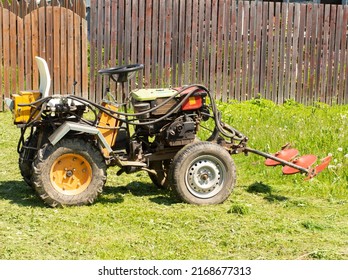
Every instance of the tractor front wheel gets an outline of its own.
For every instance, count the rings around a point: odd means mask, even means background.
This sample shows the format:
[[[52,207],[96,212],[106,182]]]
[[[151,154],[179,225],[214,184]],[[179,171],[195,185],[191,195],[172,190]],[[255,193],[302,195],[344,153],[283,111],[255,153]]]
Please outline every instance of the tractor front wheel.
[[[63,139],[53,147],[51,144],[46,144],[38,152],[33,165],[34,173],[32,178],[32,182],[37,192],[44,202],[53,207],[66,205],[67,206],[92,204],[97,197],[101,192],[106,180],[106,166],[102,154],[93,144],[82,139],[77,138],[75,139]]]
[[[169,179],[172,186],[182,200],[188,203],[201,205],[210,204],[218,204],[224,202],[230,195],[234,187],[236,180],[236,172],[235,165],[229,153],[223,148],[215,143],[207,142],[196,142],[186,146],[179,151],[174,158],[169,173]]]

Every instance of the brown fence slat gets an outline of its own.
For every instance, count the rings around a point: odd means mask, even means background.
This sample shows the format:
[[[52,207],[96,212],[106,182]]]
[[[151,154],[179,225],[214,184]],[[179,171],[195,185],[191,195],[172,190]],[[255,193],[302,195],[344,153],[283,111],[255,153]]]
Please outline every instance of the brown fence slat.
[[[280,43],[281,23],[281,18],[276,16],[274,20],[274,31],[275,35],[274,42],[274,47],[273,72],[272,90],[273,96],[273,100],[277,102],[278,102],[279,83],[278,79],[279,71],[280,66],[279,65],[281,60],[280,55]],[[277,2],[276,4],[275,11],[275,15],[276,15],[281,13],[281,3]]]
[[[128,64],[130,63],[131,45],[131,23],[132,25],[131,18],[131,2],[130,0],[126,0],[125,3],[125,29],[124,46],[125,52],[124,56],[124,60],[123,64]]]
[[[285,69],[284,86],[284,91],[283,95],[284,101],[290,98],[291,96],[290,86],[291,76],[291,71],[290,73],[291,67],[290,68],[291,58],[292,40],[293,24],[294,8],[294,4],[290,3],[288,6],[287,26],[286,41],[285,53],[286,53]]]
[[[159,16],[158,39],[158,67],[157,71],[158,75],[157,80],[157,86],[162,88],[163,84],[163,74],[165,70],[164,58],[165,40],[166,17],[166,12],[165,7],[166,1],[159,1],[158,18]]]
[[[229,62],[229,51],[230,33],[229,35],[230,27],[230,9],[227,7],[230,7],[230,0],[226,0],[226,5],[224,9],[224,13],[223,18],[224,18],[223,27],[223,54],[224,56],[223,63],[222,78],[223,76],[222,89],[222,101],[226,102],[228,99],[228,94],[229,72],[230,67]]]
[[[316,46],[317,31],[318,25],[318,7],[319,5],[315,4],[317,5],[313,5],[313,9],[311,25],[312,25],[311,30],[312,30],[311,35],[310,57],[310,64],[309,85],[309,95],[307,99],[307,101],[310,105],[315,99],[314,85],[315,83],[315,76],[316,62],[315,58],[316,52],[315,54]]]
[[[326,98],[325,93],[327,89],[327,81],[328,77],[327,68],[329,57],[329,46],[330,26],[330,6],[325,6],[324,24],[323,35],[323,53],[322,55],[323,59],[320,65],[320,75],[320,80],[321,84],[320,97],[319,97],[321,101],[325,101]]]
[[[98,69],[103,69],[102,65],[103,37],[103,32],[96,32],[100,29],[97,27],[104,24],[103,19],[103,9],[98,9],[97,12],[98,12],[95,24],[98,24],[93,28],[97,35],[96,38],[96,61],[95,68],[96,66],[96,71],[95,75],[97,76],[96,79],[96,85],[95,90],[96,100],[102,100],[102,93],[103,89],[102,84],[103,80],[102,76],[97,74]],[[99,8],[100,7],[103,7],[104,0],[98,0],[97,4]]]
[[[131,48],[130,63],[132,64],[139,63],[139,61],[137,55],[137,46],[138,46],[137,42],[139,34],[138,33],[139,24],[138,23],[139,16],[138,15],[138,0],[133,0],[132,2],[131,27]],[[131,84],[131,88],[135,88],[135,79],[132,79]],[[117,32],[116,29],[115,32]],[[112,37],[113,39],[113,34]]]
[[[81,17],[76,14],[74,14],[74,50],[75,54],[74,56],[75,60],[74,61],[75,70],[74,75],[76,83],[74,90],[76,95],[81,96],[82,91],[81,76],[81,55],[80,57],[81,51],[81,39],[80,41],[81,36],[81,32],[80,28],[81,24]]]
[[[222,99],[222,79],[223,61],[222,63],[223,57],[223,31],[224,31],[223,27],[223,23],[224,17],[223,18],[224,6],[224,1],[220,0],[219,2],[218,0],[217,25],[217,39],[216,60],[216,65],[215,69],[216,73],[216,81],[215,96],[218,100]]]
[[[103,26],[104,32],[103,41],[103,47],[102,68],[107,68],[112,66],[110,65],[109,64],[110,60],[110,56],[111,30],[111,26],[110,22],[111,18],[110,14],[111,6],[110,0],[105,0],[104,3],[104,9]],[[102,77],[103,79],[102,86],[102,95],[104,92],[106,87],[107,87],[109,83],[109,79],[106,75]]]
[[[212,7],[211,4],[211,0],[207,0],[206,2],[205,0],[205,18],[204,23],[205,21],[204,40],[204,63],[203,67],[204,67],[203,73],[204,71],[203,79],[208,86],[208,88],[211,83],[209,68],[210,68],[209,57],[210,51],[209,53],[210,43],[210,25],[206,23],[210,22],[211,18],[210,12]]]
[[[306,67],[304,64],[304,59],[306,51],[308,47],[308,40],[307,40],[310,36],[306,36],[306,43],[305,40],[305,36],[300,35],[298,39],[298,60],[296,68],[297,78],[297,86],[296,91],[297,93],[301,93],[304,89],[303,84],[307,83],[306,82],[306,78],[302,79],[302,71],[306,72]],[[301,5],[300,8],[300,15],[299,30],[299,34],[305,34],[306,13],[306,11],[307,5]],[[308,34],[309,35],[308,30],[306,30],[306,34]],[[296,100],[300,100],[301,97],[300,97]],[[307,24],[308,22],[308,17],[307,19]]]
[[[4,87],[4,96],[9,95],[10,91],[10,73],[11,72],[6,69],[10,69],[10,39],[10,12],[8,9],[4,9],[3,12],[3,51],[4,69],[3,73],[4,77],[3,79]]]
[[[178,45],[177,49],[178,49],[177,61],[178,65],[177,64],[178,71],[176,83],[175,81],[174,84],[181,85],[183,82],[182,77],[183,79],[183,70],[185,58],[184,56],[185,54],[185,23],[186,17],[184,16],[185,14],[185,0],[179,0],[179,5],[178,24],[178,28],[179,26],[178,33]]]
[[[47,53],[46,56],[46,60],[51,74],[52,76],[53,70],[53,57],[54,53],[53,48],[53,7],[49,6],[45,8],[41,8],[39,9],[43,12],[46,8],[46,49]],[[34,85],[36,85],[38,81],[38,73],[36,65],[33,67],[34,75],[34,82],[33,80]],[[39,43],[37,43],[37,47],[33,50],[38,54]],[[37,14],[38,10],[35,10],[30,13],[33,15]],[[51,93],[52,95],[53,88],[55,87],[51,86],[50,94]],[[33,31],[33,36],[34,34],[34,29]]]
[[[338,94],[338,103],[340,104],[344,103],[344,86],[345,82],[347,79],[347,75],[345,75],[345,73],[344,69],[348,67],[344,67],[346,59],[347,55],[348,56],[346,47],[344,46],[347,46],[347,42],[346,29],[342,27],[341,34],[341,40],[340,45],[341,43],[341,49],[339,61],[341,62],[340,64],[339,75]],[[348,8],[346,5],[343,10],[343,15],[342,26],[347,26],[348,22]]]
[[[319,5],[318,12],[317,36],[317,38],[318,38],[315,49],[316,57],[316,71],[315,75],[314,88],[315,100],[318,100],[320,95],[320,79],[321,71],[322,47],[323,35],[324,15],[324,5]]]
[[[72,63],[74,60],[74,20],[74,16],[73,11],[69,10],[67,12],[67,38],[68,52],[67,56],[69,62],[67,66],[67,87],[68,93],[73,93],[74,89],[73,90],[74,78],[74,64]]]
[[[61,11],[59,7],[53,7],[53,12],[52,10],[53,16],[53,43],[52,41],[53,49],[53,60],[52,67],[53,67],[52,71],[54,79],[53,80],[53,92],[61,92],[60,75],[61,75],[60,66],[61,68],[60,53],[61,49],[59,48],[61,47],[60,40],[60,31],[61,26],[60,21],[60,11]]]
[[[261,35],[263,18],[262,17],[262,10],[263,6],[259,1],[256,5],[256,13],[255,40],[255,56],[254,77],[254,90],[251,94],[251,97],[255,97],[261,92],[260,87],[260,73],[261,53]]]
[[[18,72],[17,65],[18,65],[17,60],[17,50],[16,52],[17,46],[16,47],[17,41],[17,35],[18,37],[17,30],[17,17],[14,13],[10,12],[10,18],[9,22],[10,24],[9,28],[10,32],[9,37],[10,43],[9,41],[10,47],[10,67],[9,71],[11,75],[11,81],[10,79],[11,87],[11,93],[15,93],[17,90],[16,91],[17,83],[17,70]],[[8,92],[5,92],[5,97],[9,97],[10,96]],[[17,7],[13,4],[12,2],[12,7]]]
[[[250,67],[248,59],[249,37],[248,35],[249,31],[249,3],[250,2],[246,1],[242,4],[244,4],[243,23],[242,46],[243,44],[242,51],[243,49],[242,55],[242,59],[241,74],[242,72],[241,81],[241,87],[240,100],[245,101],[248,94],[247,93],[246,88],[247,90],[248,74],[248,67]]]
[[[333,66],[334,62],[333,62],[335,38],[336,28],[336,5],[332,5],[331,8],[329,33],[330,33],[329,37],[328,62],[327,83],[327,85],[326,92],[332,92],[333,78]],[[324,102],[331,104],[332,100],[326,93],[325,95],[325,100]]]
[[[90,17],[90,57],[89,61],[90,71],[90,79],[89,84],[90,98],[92,101],[96,101],[96,89],[96,71],[97,73],[96,64],[96,51],[97,51],[96,47],[97,37],[96,39],[97,34],[96,29],[97,31],[97,0],[91,0]],[[116,14],[115,11],[114,14]]]
[[[44,48],[45,48],[45,44],[43,43],[44,44],[40,46],[42,48],[39,48],[39,17],[38,10],[35,10],[30,13],[31,17],[31,25],[32,29],[31,34],[31,52],[32,58],[31,62],[32,72],[32,88],[34,89],[38,89],[39,87],[39,72],[37,66],[36,68],[35,60],[35,56],[40,56],[39,49]]]
[[[218,9],[218,0],[212,0],[211,5],[211,31],[209,44],[210,54],[210,62],[209,60],[210,66],[210,77],[209,88],[215,95],[216,93],[215,89],[216,81],[216,62],[217,42],[217,21],[218,13],[217,15]]]
[[[256,1],[255,3],[254,1],[250,3],[249,22],[250,20],[249,27],[249,31],[248,50],[247,59],[248,61],[247,78],[245,97],[247,99],[249,99],[253,91],[253,77],[255,54],[255,35],[256,13]]]
[[[262,16],[262,28],[261,35],[262,33],[261,42],[261,50],[260,71],[260,94],[264,97],[269,98],[268,93],[269,95],[269,92],[265,90],[266,83],[265,82],[267,70],[266,64],[267,52],[267,36],[268,16],[268,9],[269,3],[267,2],[263,5]]]
[[[144,46],[145,30],[145,1],[140,0],[139,3],[139,36],[138,41],[139,39],[138,54],[138,63],[144,64],[145,62],[145,56],[144,58],[145,52]],[[141,88],[143,87],[143,84],[144,70],[139,72],[138,81],[140,89]]]
[[[230,81],[229,94],[228,99],[236,99],[235,94],[235,78],[236,74],[235,72],[235,68],[236,52],[237,54],[236,47],[236,38],[237,30],[236,32],[237,23],[236,18],[237,20],[237,10],[236,1],[232,1],[231,16],[231,26],[230,24],[231,31],[230,56]]]
[[[149,87],[150,83],[150,78],[151,70],[150,72],[151,66],[151,37],[152,31],[151,33],[152,21],[152,2],[151,0],[147,0],[146,2],[145,19],[145,72],[145,81],[144,83],[145,87]]]
[[[279,64],[278,77],[274,77],[277,79],[278,83],[278,93],[277,102],[279,103],[283,103],[284,99],[283,95],[284,91],[283,83],[284,79],[285,71],[285,52],[286,42],[285,38],[287,33],[286,34],[287,18],[282,16],[281,20],[280,33],[280,40],[279,45],[280,43],[279,49],[280,47],[279,54]],[[285,15],[287,13],[288,7],[287,5],[282,5],[281,9],[281,13]]]
[[[192,5],[192,34],[191,53],[191,57],[190,61],[191,67],[191,74],[190,72],[191,78],[191,83],[198,83],[197,76],[197,54],[198,44],[197,40],[198,34],[198,17],[199,1],[197,0],[193,0]]]
[[[333,69],[333,79],[332,92],[336,92],[337,94],[333,98],[333,102],[337,102],[339,97],[338,86],[338,79],[340,64],[339,60],[341,48],[340,41],[341,43],[341,38],[343,19],[343,10],[341,9],[337,9],[336,29],[335,38],[335,45],[333,57],[334,66]],[[341,51],[344,52],[344,50]]]
[[[311,42],[312,24],[311,26],[312,20],[313,6],[308,4],[307,9],[306,11],[304,8],[302,12],[301,10],[301,17],[307,18],[306,19],[306,26],[305,47],[303,55],[304,55],[303,68],[303,72],[299,73],[300,77],[299,78],[303,76],[303,83],[302,88],[303,89],[298,92],[299,97],[298,101],[303,103],[306,104],[307,100],[310,95],[309,88],[309,78],[310,64],[309,66],[310,58]],[[301,29],[300,31],[300,38],[304,36],[301,36]]]
[[[88,48],[87,44],[82,43],[87,42],[88,38],[87,29],[87,23],[88,22],[83,19],[81,19],[81,70],[81,93],[84,98],[88,99],[89,92],[88,91],[88,63],[87,59],[88,55]]]
[[[164,60],[165,66],[165,85],[169,85],[170,83],[171,69],[171,56],[172,42],[171,38],[172,38],[171,32],[172,28],[172,21],[173,7],[171,2],[167,1],[165,1],[166,5],[165,8],[167,12],[166,15],[166,20],[165,27],[166,25],[165,36],[165,62]]]
[[[234,99],[238,99],[240,100],[241,93],[240,88],[241,90],[241,74],[242,64],[241,66],[242,60],[243,47],[242,40],[242,32],[239,31],[244,29],[240,28],[243,26],[243,1],[238,2],[238,3],[237,24],[239,32],[237,32],[236,51],[236,83],[235,94]]]
[[[203,63],[204,43],[204,20],[205,6],[205,2],[203,1],[199,1],[199,5],[198,28],[198,47],[197,45],[198,51],[198,68],[197,79],[200,84],[203,80]]]
[[[158,49],[159,42],[158,39],[158,23],[159,25],[158,18],[158,6],[159,2],[157,1],[153,1],[152,6],[151,25],[152,23],[151,32],[151,59],[149,63],[151,69],[150,74],[151,72],[151,86],[152,88],[156,87],[157,79],[157,75]]]
[[[68,60],[67,55],[68,51],[67,42],[67,32],[65,32],[67,29],[67,9],[61,9],[60,12],[60,29],[61,31],[59,36],[60,50],[60,62],[59,60],[60,66],[60,89],[61,93],[66,94],[68,93],[67,82],[66,73],[67,75],[67,68]]]

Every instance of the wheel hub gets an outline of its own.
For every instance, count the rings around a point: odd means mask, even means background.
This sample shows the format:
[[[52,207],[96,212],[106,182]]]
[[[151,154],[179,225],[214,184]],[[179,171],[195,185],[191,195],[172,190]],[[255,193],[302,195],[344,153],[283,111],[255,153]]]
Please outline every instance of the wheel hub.
[[[52,166],[50,174],[50,179],[53,186],[57,191],[66,195],[75,195],[83,192],[89,185],[92,179],[92,170],[91,166],[87,160],[83,156],[76,154],[64,154],[56,159]]]
[[[220,191],[222,187],[224,182],[224,178],[226,170],[221,161],[215,157],[207,155],[204,155],[194,160],[186,174],[185,178],[188,189],[192,194],[198,197],[203,198],[209,198],[215,195]]]

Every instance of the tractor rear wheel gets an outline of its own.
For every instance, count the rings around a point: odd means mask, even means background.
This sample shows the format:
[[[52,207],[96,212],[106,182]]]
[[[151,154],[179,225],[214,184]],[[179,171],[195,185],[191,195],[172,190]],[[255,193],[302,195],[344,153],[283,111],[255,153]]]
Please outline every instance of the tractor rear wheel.
[[[106,180],[106,165],[103,157],[100,151],[91,143],[79,138],[74,139],[63,139],[54,146],[50,144],[46,144],[38,152],[33,164],[34,173],[32,179],[35,189],[44,202],[53,207],[92,204],[97,197],[101,192]]]
[[[223,202],[228,198],[232,191],[236,182],[236,170],[235,165],[229,153],[223,148],[215,143],[207,142],[196,142],[185,146],[179,151],[174,158],[170,169],[169,176],[170,184],[182,200],[188,203],[201,205],[210,204],[218,204]]]

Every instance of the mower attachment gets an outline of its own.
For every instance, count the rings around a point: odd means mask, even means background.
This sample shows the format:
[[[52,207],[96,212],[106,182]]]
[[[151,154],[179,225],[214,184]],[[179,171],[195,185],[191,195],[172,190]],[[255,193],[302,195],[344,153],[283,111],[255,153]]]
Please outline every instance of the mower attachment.
[[[320,164],[313,168],[311,167],[317,160],[317,156],[313,155],[306,155],[296,158],[298,154],[298,150],[291,148],[290,149],[288,144],[284,146],[283,145],[282,150],[272,155],[256,150],[246,147],[244,152],[251,152],[257,154],[266,158],[265,165],[270,166],[284,165],[282,171],[284,175],[290,175],[295,174],[300,172],[306,174],[307,176],[305,180],[311,179],[321,172],[326,168],[327,168],[332,158],[331,156],[322,159]]]

